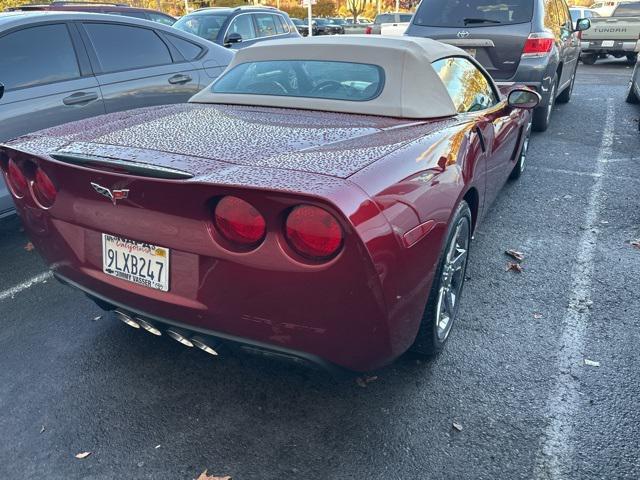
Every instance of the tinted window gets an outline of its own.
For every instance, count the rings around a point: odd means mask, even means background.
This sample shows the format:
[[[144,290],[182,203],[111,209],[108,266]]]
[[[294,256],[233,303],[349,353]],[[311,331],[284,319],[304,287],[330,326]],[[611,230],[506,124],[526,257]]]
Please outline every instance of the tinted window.
[[[278,34],[276,26],[276,16],[269,14],[256,14],[255,17],[257,28],[257,35],[260,37],[264,37],[273,36]]]
[[[187,60],[194,60],[202,51],[201,47],[193,43],[172,35],[169,35],[169,40],[178,50],[183,56]]]
[[[278,15],[274,16],[275,19],[276,29],[277,34],[283,34],[288,33],[289,29],[285,22],[283,17],[282,17]]]
[[[482,110],[490,107],[496,103],[497,99],[494,91],[485,75],[472,63],[464,58],[454,57],[440,60],[433,63],[433,66],[445,85],[456,107],[457,111],[461,113]]]
[[[630,17],[628,16],[636,17],[640,17],[640,3],[636,2],[637,3],[624,3],[619,5],[616,9],[613,15],[617,17],[622,16]]]
[[[412,17],[412,14],[400,14],[399,17],[399,22],[410,22]]]
[[[92,44],[96,51],[103,72],[110,72],[148,67],[173,63],[167,47],[154,31],[148,29],[121,25],[109,24],[89,23],[84,25]]]
[[[393,23],[395,20],[395,15],[391,14],[382,14],[377,16],[376,17],[374,23],[376,24],[389,23]]]
[[[281,61],[249,62],[237,66],[222,76],[212,87],[212,92],[217,93],[249,94],[332,99],[352,101],[364,101],[373,99],[379,95],[383,87],[384,77],[382,69],[375,65],[344,62],[289,60]]]
[[[174,24],[176,20],[172,18],[172,17],[157,13],[153,12],[147,12],[148,19],[157,23],[158,23],[170,26]]]
[[[241,14],[233,19],[229,28],[226,34],[227,36],[231,33],[236,33],[240,34],[243,40],[249,40],[257,38],[251,14]]]
[[[196,14],[198,15],[184,16],[172,26],[186,32],[194,34],[202,38],[215,42],[219,33],[227,19],[229,15],[227,14]]]
[[[0,38],[0,80],[7,90],[72,79],[80,76],[79,69],[74,49],[66,25],[59,24],[29,28],[11,33]]]
[[[483,27],[502,24],[513,24],[530,22],[533,14],[533,0],[477,0],[473,1],[465,0],[423,0],[420,5],[415,15],[415,23],[419,25],[441,27],[464,27],[468,28],[475,27]]]

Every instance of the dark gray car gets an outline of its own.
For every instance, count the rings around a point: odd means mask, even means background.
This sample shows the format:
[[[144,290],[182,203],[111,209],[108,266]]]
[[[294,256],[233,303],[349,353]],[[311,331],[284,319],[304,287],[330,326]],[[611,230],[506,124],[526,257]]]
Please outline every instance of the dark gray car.
[[[521,83],[533,87],[541,94],[543,99],[533,116],[533,129],[543,131],[547,129],[555,101],[566,103],[570,100],[580,53],[580,42],[577,32],[590,28],[589,20],[581,19],[575,28],[565,0],[422,0],[405,35],[432,38],[464,48],[477,58],[498,83]]]
[[[0,14],[0,84],[4,86],[0,102],[0,142],[37,130],[72,121],[107,113],[141,107],[184,102],[214,80],[230,62],[233,52],[196,36],[153,22],[126,17],[88,13],[13,12]],[[0,217],[12,213],[13,205],[4,182],[0,178]]]

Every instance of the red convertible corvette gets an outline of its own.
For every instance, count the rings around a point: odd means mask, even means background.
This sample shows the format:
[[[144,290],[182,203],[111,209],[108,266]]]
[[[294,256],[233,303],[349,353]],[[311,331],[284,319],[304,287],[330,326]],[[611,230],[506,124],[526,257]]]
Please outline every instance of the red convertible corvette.
[[[81,290],[127,324],[215,354],[221,344],[284,357],[365,371],[387,364],[409,349],[428,356],[443,349],[459,308],[472,232],[507,179],[522,174],[530,130],[530,111],[540,100],[536,93],[518,86],[502,93],[478,63],[461,49],[424,39],[351,36],[283,40],[240,50],[224,74],[187,104],[143,109],[103,116],[24,136],[0,146],[0,164],[30,237],[59,280]]]

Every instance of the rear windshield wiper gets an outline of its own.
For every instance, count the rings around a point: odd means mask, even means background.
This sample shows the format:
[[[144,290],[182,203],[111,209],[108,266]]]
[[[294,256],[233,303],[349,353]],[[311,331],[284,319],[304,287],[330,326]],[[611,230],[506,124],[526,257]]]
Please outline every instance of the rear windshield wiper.
[[[503,23],[499,21],[491,19],[483,18],[465,18],[463,19],[464,25],[466,25],[476,23],[487,23],[498,24]]]

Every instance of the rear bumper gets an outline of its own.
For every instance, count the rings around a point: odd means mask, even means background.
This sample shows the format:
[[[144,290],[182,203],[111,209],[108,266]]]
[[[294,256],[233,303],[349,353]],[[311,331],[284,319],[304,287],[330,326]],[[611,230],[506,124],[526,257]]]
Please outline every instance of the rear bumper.
[[[640,51],[640,41],[630,40],[632,41],[613,41],[613,44],[607,44],[600,40],[588,41],[586,40],[581,42],[582,53],[599,53],[611,54],[619,52],[632,53]]]

